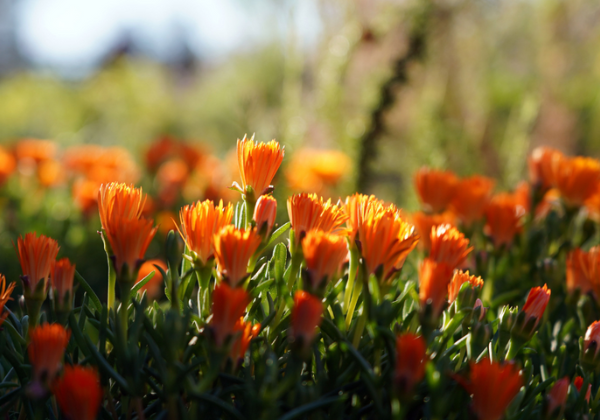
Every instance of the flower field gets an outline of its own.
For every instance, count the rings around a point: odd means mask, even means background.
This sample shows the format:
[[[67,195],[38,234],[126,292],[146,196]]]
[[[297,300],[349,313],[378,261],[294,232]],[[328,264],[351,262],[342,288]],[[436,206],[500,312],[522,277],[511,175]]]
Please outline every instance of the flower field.
[[[92,224],[100,235],[89,238],[106,251],[80,262],[77,255],[86,254],[70,234],[61,233],[62,244],[45,230],[15,233],[12,255],[20,261],[20,274],[5,273],[0,283],[0,412],[8,419],[343,419],[588,419],[600,417],[600,160],[567,156],[552,148],[537,147],[528,158],[529,179],[510,192],[495,191],[495,180],[478,175],[461,178],[449,171],[423,167],[413,177],[422,210],[410,214],[376,197],[357,193],[338,200],[329,198],[350,166],[345,155],[305,150],[287,167],[283,197],[277,175],[285,156],[284,147],[274,140],[266,144],[244,137],[227,163],[168,138],[160,139],[146,153],[146,165],[153,178],[150,197],[137,185],[140,173],[124,151],[90,146],[68,150],[58,162],[51,142],[21,141],[13,153],[0,154],[7,190],[39,188],[19,203],[4,204],[7,209],[24,209],[47,201],[47,188],[67,182],[82,225]],[[4,233],[18,229],[19,223],[6,219]],[[186,200],[200,194],[205,200]]]

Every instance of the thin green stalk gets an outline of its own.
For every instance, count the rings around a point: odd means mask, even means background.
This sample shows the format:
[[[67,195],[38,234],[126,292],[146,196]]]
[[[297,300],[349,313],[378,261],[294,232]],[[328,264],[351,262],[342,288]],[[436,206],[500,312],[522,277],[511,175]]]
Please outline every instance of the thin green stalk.
[[[121,301],[120,314],[119,312],[120,317],[121,325],[124,341],[126,344],[128,337],[128,309],[130,297],[131,289],[135,283],[131,282],[127,282],[123,281],[119,283],[121,295],[120,297]]]
[[[349,262],[349,267],[348,280],[345,291],[344,296],[344,309],[348,309],[351,299],[358,267],[359,254],[357,249],[354,247],[350,249]]]
[[[354,333],[352,343],[354,347],[358,349],[364,328],[366,324],[367,316],[367,314],[365,310],[363,310],[358,319],[358,320]]]

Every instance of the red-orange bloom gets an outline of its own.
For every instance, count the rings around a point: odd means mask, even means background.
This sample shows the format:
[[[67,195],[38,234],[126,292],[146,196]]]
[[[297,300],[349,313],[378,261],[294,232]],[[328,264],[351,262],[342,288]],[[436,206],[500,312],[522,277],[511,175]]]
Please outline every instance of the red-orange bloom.
[[[419,198],[425,209],[436,213],[444,211],[447,208],[454,196],[458,182],[458,179],[455,174],[449,171],[443,171],[423,167],[417,171],[415,178],[415,184]]]
[[[489,358],[485,358],[478,363],[471,362],[470,381],[463,385],[472,396],[472,408],[478,420],[497,420],[501,418],[510,403],[518,393],[523,384],[522,378],[519,369],[512,363],[507,363],[501,364],[497,362],[492,362]]]
[[[255,143],[254,136],[249,140],[245,137],[237,142],[237,155],[238,163],[242,184],[242,190],[246,192],[247,187],[251,186],[256,197],[262,195],[270,185],[284,157],[284,150],[277,141],[273,140],[268,143]]]
[[[17,283],[11,283],[7,289],[6,285],[6,281],[5,276],[0,274],[0,327],[8,316],[8,312],[4,311],[4,307],[9,300],[12,300],[11,295]]]
[[[461,288],[464,283],[469,282],[472,288],[483,287],[484,282],[481,277],[477,277],[474,275],[470,275],[468,271],[455,271],[452,279],[448,287],[448,300],[450,304],[455,301]]]
[[[344,229],[340,226],[348,219],[343,210],[340,206],[332,204],[331,200],[325,202],[323,198],[313,194],[302,193],[294,195],[288,199],[287,206],[292,229],[295,235],[295,245],[299,245],[302,238],[305,233],[311,230],[320,230],[331,233],[345,233]]]
[[[240,335],[232,345],[230,352],[230,357],[235,361],[243,359],[250,343],[253,338],[257,337],[260,331],[261,326],[260,322],[252,326],[252,322],[244,322],[243,317],[239,318],[234,327],[235,333],[240,333]]]
[[[444,262],[437,262],[430,258],[426,258],[421,265],[419,269],[419,296],[422,305],[429,303],[432,305],[434,316],[438,316],[441,312],[445,303],[449,285],[453,274],[453,268]]]
[[[554,183],[555,179],[554,174],[554,161],[563,157],[562,153],[558,150],[543,146],[535,148],[528,159],[529,177],[530,181],[534,186],[538,186],[545,189],[551,187]]]
[[[407,256],[416,246],[419,238],[415,231],[414,227],[402,218],[399,211],[394,205],[383,208],[371,207],[359,231],[359,238],[361,246],[361,252],[366,264],[369,275],[381,270],[381,280],[387,280],[401,268]]]
[[[74,366],[66,366],[63,377],[59,380],[53,390],[61,410],[68,420],[95,420],[102,400],[102,390],[98,373],[95,368],[76,365]]]
[[[581,392],[581,389],[583,385],[584,380],[581,376],[577,376],[574,380],[574,385],[578,391],[579,392]],[[591,389],[592,385],[588,383],[588,387],[585,398],[588,404],[591,396]]]
[[[250,300],[248,293],[244,290],[240,288],[232,288],[225,283],[220,283],[215,286],[213,294],[212,317],[210,324],[216,344],[220,347],[224,344],[227,338],[236,332],[236,324],[245,312]]]
[[[347,197],[343,208],[347,218],[347,227],[350,243],[354,245],[354,243],[359,231],[372,208],[376,208],[378,209],[383,208],[384,205],[382,201],[378,199],[373,195],[367,195],[356,193],[353,195]]]
[[[535,287],[531,289],[525,304],[521,310],[526,314],[526,323],[531,317],[536,319],[534,328],[538,325],[540,320],[544,313],[546,307],[550,299],[551,290],[547,288],[547,284],[542,287]]]
[[[586,275],[586,269],[589,270],[590,253],[584,251],[579,248],[577,248],[568,253],[566,264],[567,268],[566,273],[566,280],[567,290],[571,293],[578,289],[584,294],[592,290],[593,286],[590,280]]]
[[[586,199],[584,204],[590,214],[591,218],[595,220],[596,222],[600,222],[600,183],[598,183],[597,187],[591,195]]]
[[[63,258],[53,264],[51,280],[54,297],[57,301],[56,303],[61,306],[67,305],[69,308],[73,298],[73,283],[75,271],[75,264],[72,264],[68,258]],[[68,302],[66,300],[68,292]]]
[[[277,201],[272,195],[262,195],[257,201],[254,211],[253,219],[256,223],[258,232],[267,236],[272,232],[276,217],[277,211]]]
[[[154,275],[145,285],[141,287],[138,293],[142,294],[145,291],[147,295],[148,299],[154,300],[161,296],[163,288],[163,274],[154,266],[156,265],[162,268],[166,272],[168,267],[162,260],[156,259],[145,261],[141,266],[137,276],[136,283],[140,281],[154,271]]]
[[[302,241],[302,248],[306,264],[308,275],[312,290],[315,290],[327,280],[332,280],[333,276],[338,273],[342,264],[348,255],[347,243],[343,236],[313,230],[308,232],[306,236]]]
[[[490,200],[495,181],[486,177],[476,175],[467,178],[461,179],[456,187],[454,195],[450,204],[451,209],[465,225],[469,226],[483,217],[485,207]]]
[[[597,356],[600,351],[600,321],[596,321],[589,325],[584,338],[584,342],[583,346],[584,352],[590,348],[590,346],[595,346],[595,356]]]
[[[124,183],[109,183],[101,186],[98,192],[98,197],[99,213],[103,229],[110,235],[114,234],[114,231],[121,225],[123,220],[132,220],[140,218],[144,209],[146,198],[141,188],[136,188],[132,185],[128,185]]]
[[[34,294],[39,282],[44,282],[43,292],[44,298],[47,290],[48,278],[54,261],[58,253],[59,249],[58,243],[54,239],[41,235],[37,237],[35,232],[25,234],[25,238],[19,237],[17,241],[19,256],[24,282],[24,293],[26,296]]]
[[[444,263],[453,268],[457,268],[463,263],[473,247],[468,247],[469,241],[465,236],[454,227],[447,224],[432,229],[430,238],[431,242],[431,247],[430,258],[439,263]]]
[[[494,196],[486,208],[485,213],[486,218],[485,233],[493,238],[494,246],[499,247],[503,245],[509,246],[514,238],[515,234],[521,230],[521,220],[525,213],[525,209],[518,203],[514,195],[506,193],[502,193]]]
[[[426,343],[422,337],[411,333],[404,333],[396,337],[396,362],[394,378],[395,385],[399,393],[404,395],[408,394],[413,390],[414,386],[422,380],[425,374],[425,369],[427,361],[426,348]]]
[[[455,215],[451,212],[446,212],[438,214],[429,214],[419,211],[412,214],[412,221],[420,238],[419,243],[419,248],[428,251],[431,249],[431,233],[433,228],[443,224],[454,224],[456,219]]]
[[[251,258],[261,244],[261,238],[254,229],[250,230],[239,230],[232,225],[228,225],[215,235],[215,257],[217,264],[217,271],[221,280],[227,282],[230,286],[235,287],[247,277],[248,273],[248,264]]]
[[[35,327],[30,333],[30,343],[28,349],[29,360],[32,366],[34,376],[37,381],[50,383],[53,381],[60,369],[65,350],[69,341],[70,333],[61,324],[45,324]]]
[[[186,205],[181,209],[180,214],[181,227],[180,232],[189,250],[200,260],[203,265],[206,265],[209,260],[214,257],[214,235],[226,226],[230,224],[233,216],[233,208],[231,204],[224,206],[221,199],[217,207],[212,200],[206,200],[202,202],[199,201],[191,205]]]
[[[555,184],[567,204],[573,206],[582,206],[586,200],[593,195],[600,181],[600,162],[595,159],[587,157],[564,157],[554,161],[555,177]]]
[[[323,304],[318,298],[304,291],[296,291],[294,298],[294,304],[291,315],[291,325],[292,335],[294,342],[299,342],[303,348],[308,348],[312,343],[316,333],[316,329],[320,324],[323,311]]]
[[[0,147],[0,185],[5,183],[6,181],[14,171],[16,167],[16,163],[15,159],[12,154],[5,150],[4,148]]]
[[[37,163],[52,159],[56,154],[58,148],[56,142],[49,140],[45,140],[30,138],[26,138],[19,140],[15,147],[15,154],[18,160],[30,160]]]
[[[557,380],[552,388],[547,395],[547,413],[550,414],[557,410],[562,411],[566,403],[570,381],[569,377],[564,377],[564,378]]]
[[[600,246],[591,247],[588,252],[580,251],[579,266],[583,272],[587,281],[591,286],[597,298],[600,297]]]

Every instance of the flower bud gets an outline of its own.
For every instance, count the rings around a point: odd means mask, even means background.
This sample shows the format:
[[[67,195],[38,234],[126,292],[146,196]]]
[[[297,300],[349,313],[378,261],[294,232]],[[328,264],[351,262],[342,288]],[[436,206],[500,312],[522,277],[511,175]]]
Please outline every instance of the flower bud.
[[[511,308],[508,306],[504,306],[499,316],[499,325],[498,329],[499,333],[499,351],[503,351],[510,338],[510,333],[516,321],[518,310],[518,308]]]
[[[474,322],[476,323],[471,327],[471,332],[467,339],[467,352],[469,359],[475,359],[488,347],[490,340],[492,336],[492,331],[490,326],[486,324],[478,322]]]
[[[594,321],[588,328],[585,335],[580,360],[581,358],[581,365],[586,369],[593,371],[600,371],[600,321]]]
[[[448,288],[448,299],[449,303],[457,302],[457,309],[460,310],[464,308],[473,308],[477,299],[484,282],[481,278],[469,274],[469,271],[456,271]]]
[[[304,291],[297,291],[294,296],[294,305],[291,316],[291,335],[293,342],[293,348],[303,356],[307,356],[316,334],[316,329],[320,324],[323,311],[323,305],[320,299]]]
[[[522,309],[519,313],[515,324],[511,330],[511,338],[524,342],[530,341],[536,331],[550,298],[551,291],[550,291],[545,284],[543,287],[538,287],[532,288]]]
[[[258,233],[265,238],[269,238],[273,229],[277,211],[277,202],[275,198],[269,195],[261,195],[257,201],[254,211],[253,218],[256,223]]]
[[[426,344],[423,338],[410,333],[406,333],[396,337],[396,361],[394,377],[394,385],[396,392],[401,397],[407,397],[411,395],[415,385],[421,381],[425,374],[425,366],[427,362],[426,348]]]
[[[570,381],[568,377],[564,377],[564,378],[557,380],[552,388],[545,398],[543,411],[545,419],[558,419],[562,418],[567,398]]]
[[[584,382],[584,380],[581,376],[577,376],[574,380],[573,383],[578,392],[580,392]],[[587,392],[586,393],[585,398],[588,404],[591,396],[591,389],[592,385],[588,384]]]

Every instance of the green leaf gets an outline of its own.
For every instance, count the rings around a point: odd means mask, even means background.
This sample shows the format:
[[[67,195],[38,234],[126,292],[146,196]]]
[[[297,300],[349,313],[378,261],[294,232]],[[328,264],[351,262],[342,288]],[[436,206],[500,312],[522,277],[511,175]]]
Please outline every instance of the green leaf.
[[[274,231],[267,245],[268,246],[269,246],[278,238],[283,234],[290,228],[292,222],[288,222],[283,225]]]
[[[134,285],[132,289],[131,290],[131,295],[134,296],[138,293],[138,291],[152,279],[155,274],[155,271],[152,271],[146,276]]]
[[[94,291],[91,287],[78,271],[75,271],[75,279],[87,293],[92,303],[99,313],[102,309],[101,302]]]
[[[273,274],[275,278],[278,283],[282,281],[284,276],[288,253],[285,245],[280,243],[276,245],[273,251],[273,256],[271,260],[271,264],[273,268]]]

